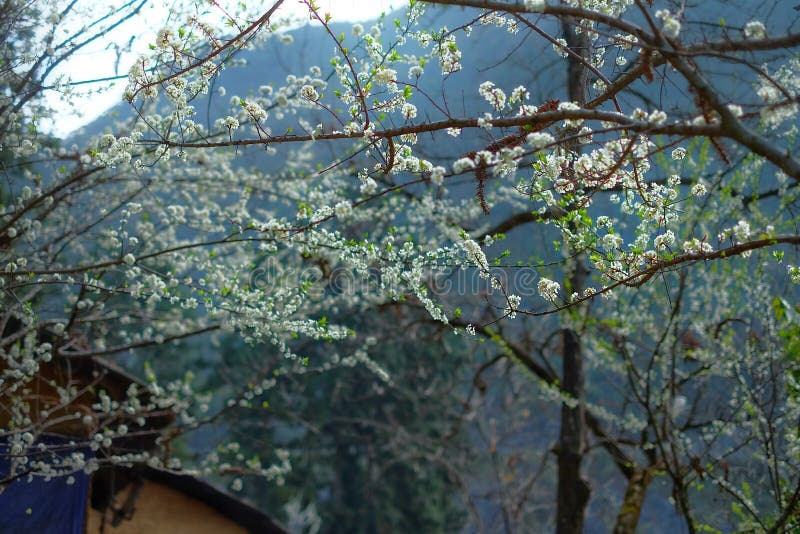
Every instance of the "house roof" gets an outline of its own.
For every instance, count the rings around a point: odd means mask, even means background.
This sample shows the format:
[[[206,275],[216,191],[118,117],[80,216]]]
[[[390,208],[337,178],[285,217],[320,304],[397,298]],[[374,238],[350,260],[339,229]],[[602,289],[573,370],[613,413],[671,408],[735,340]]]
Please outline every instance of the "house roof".
[[[199,501],[215,509],[221,514],[235,522],[252,533],[267,534],[288,534],[285,530],[277,524],[267,515],[248,502],[215,487],[206,481],[187,475],[182,475],[153,469],[148,467],[142,471],[142,476],[147,479],[162,484]]]

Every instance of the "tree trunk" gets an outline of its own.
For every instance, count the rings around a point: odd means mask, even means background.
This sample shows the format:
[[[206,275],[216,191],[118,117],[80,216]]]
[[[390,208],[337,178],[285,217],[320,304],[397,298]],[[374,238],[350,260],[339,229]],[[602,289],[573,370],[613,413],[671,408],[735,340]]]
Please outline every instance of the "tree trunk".
[[[562,404],[560,440],[558,455],[557,534],[572,534],[582,532],[585,508],[589,500],[590,490],[588,483],[581,477],[581,464],[585,449],[583,354],[578,333],[566,328],[563,332],[563,382],[562,391],[577,402],[572,406],[566,403]]]
[[[581,475],[581,465],[586,446],[584,391],[584,369],[582,345],[578,332],[568,328],[562,331],[562,390],[573,402],[561,404],[561,426],[558,451],[558,484],[556,525],[558,534],[573,534],[582,532],[586,505],[590,496],[590,487]],[[563,29],[568,47],[572,53],[568,60],[567,86],[570,100],[579,104],[585,103],[586,71],[583,60],[588,56],[588,40],[585,33],[575,34],[570,20],[563,20]],[[578,255],[570,267],[569,278],[564,297],[569,298],[569,293],[582,291],[587,273],[584,255]],[[580,150],[579,143],[571,143],[569,149],[575,152]]]
[[[645,497],[647,493],[647,489],[654,476],[656,469],[653,465],[643,469],[636,469],[631,477],[629,478],[623,502],[620,509],[613,532],[615,534],[635,534]]]

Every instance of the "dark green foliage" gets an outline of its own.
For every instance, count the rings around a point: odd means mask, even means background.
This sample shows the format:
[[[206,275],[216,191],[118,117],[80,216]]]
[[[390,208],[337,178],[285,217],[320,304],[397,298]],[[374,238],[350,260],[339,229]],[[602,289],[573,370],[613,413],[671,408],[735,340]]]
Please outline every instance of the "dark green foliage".
[[[458,431],[458,403],[454,383],[462,382],[467,361],[453,340],[403,338],[400,334],[382,339],[369,355],[391,374],[392,381],[389,385],[362,365],[294,377],[289,373],[279,378],[277,386],[264,397],[270,406],[266,409],[237,411],[237,435],[229,437],[241,442],[246,455],[268,456],[271,448],[282,447],[291,451],[293,468],[283,487],[258,483],[245,487],[246,495],[274,514],[291,500],[300,497],[303,503],[314,503],[322,522],[322,531],[348,533],[458,531],[467,518],[455,476],[459,460],[456,455],[465,439]],[[310,347],[309,369],[322,361],[326,346]],[[388,321],[392,318],[379,316],[378,320]],[[418,334],[425,337],[424,328]]]

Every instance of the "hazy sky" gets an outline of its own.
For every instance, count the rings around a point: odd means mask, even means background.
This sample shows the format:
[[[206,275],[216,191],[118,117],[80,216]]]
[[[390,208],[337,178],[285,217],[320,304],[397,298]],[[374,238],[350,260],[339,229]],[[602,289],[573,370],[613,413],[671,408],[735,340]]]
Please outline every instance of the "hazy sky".
[[[59,72],[68,74],[73,81],[91,80],[109,77],[127,72],[130,63],[138,55],[147,51],[148,45],[153,42],[155,33],[162,25],[153,21],[164,20],[171,2],[161,0],[155,0],[146,9],[144,16],[137,18],[125,26],[117,29],[115,36],[117,41],[124,42],[128,36],[135,36],[132,53],[122,56],[118,66],[120,71],[115,72],[116,54],[107,40],[82,50],[69,60]],[[41,124],[42,128],[54,134],[62,136],[95,119],[104,111],[119,102],[126,83],[125,79],[117,80],[113,87],[102,92],[96,92],[77,101],[81,114],[67,112],[68,108],[58,103],[58,98],[51,99],[54,108],[66,110],[57,116],[53,124]],[[363,21],[376,18],[382,12],[386,12],[406,4],[405,0],[316,0],[322,11],[331,13],[334,21]],[[281,13],[292,12],[303,15],[305,6],[298,0],[286,0],[281,9]],[[84,89],[102,89],[108,87],[108,82],[81,86]],[[261,1],[266,7],[270,2]]]

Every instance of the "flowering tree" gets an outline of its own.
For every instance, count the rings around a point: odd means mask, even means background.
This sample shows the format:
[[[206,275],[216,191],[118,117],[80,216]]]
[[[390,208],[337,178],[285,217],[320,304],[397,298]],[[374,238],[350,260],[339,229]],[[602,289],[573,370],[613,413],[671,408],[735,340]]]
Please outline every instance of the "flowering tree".
[[[678,2],[438,0],[410,5],[393,23],[342,32],[309,0],[307,14],[328,39],[330,59],[277,81],[253,80],[252,90],[226,96],[227,75],[248,52],[278,41],[293,47],[293,34],[281,19],[282,2],[230,11],[214,3],[213,16],[189,12],[159,32],[150,53],[133,62],[125,95],[135,118],[83,146],[63,148],[37,134],[48,62],[60,57],[54,45],[25,56],[16,45],[31,38],[14,34],[4,49],[0,136],[6,161],[0,225],[4,376],[2,394],[11,420],[6,433],[16,472],[52,475],[86,467],[35,460],[28,452],[40,435],[61,421],[83,392],[54,382],[58,400],[32,414],[29,390],[44,363],[138,353],[151,358],[153,347],[236,331],[247,344],[270,346],[271,355],[251,367],[246,385],[232,383],[213,399],[194,390],[191,375],[166,385],[148,368],[144,388],[133,388],[124,400],[100,396],[90,412],[77,414],[100,461],[181,468],[169,445],[190,430],[262,404],[279,381],[341,366],[363,365],[387,388],[400,387],[381,363],[380,328],[359,330],[350,318],[382,309],[421,311],[445,332],[483,338],[501,354],[477,365],[472,385],[483,394],[482,378],[496,363],[511,362],[530,393],[557,403],[560,424],[555,442],[556,526],[560,532],[580,532],[593,489],[582,464],[598,446],[622,480],[615,530],[628,533],[636,527],[651,480],[670,480],[672,500],[692,532],[714,517],[697,517],[690,500],[708,478],[726,493],[743,524],[778,531],[796,523],[798,503],[796,313],[787,283],[800,281],[792,246],[800,242],[793,211],[800,164],[791,154],[796,128],[800,35],[782,26],[785,12],[760,21],[752,13],[734,13],[735,21]],[[478,38],[506,44],[493,59],[501,65],[530,38],[536,55],[557,61],[568,82],[545,88],[523,67],[462,89],[473,99],[464,105],[454,88],[468,58],[466,42]],[[201,472],[282,478],[288,468],[287,454],[276,450],[274,466],[244,457],[234,441],[198,460]],[[151,451],[117,454],[115,441],[165,410],[174,416]],[[510,480],[497,492],[506,530],[525,521],[531,486]],[[758,458],[758,480],[771,482],[770,500],[748,494],[743,462],[745,450]],[[518,454],[498,447],[495,429],[488,431],[490,455]],[[434,22],[440,10],[458,21],[446,26]],[[476,274],[477,285],[465,286],[464,272]],[[26,21],[46,15],[20,8]],[[599,386],[620,386],[599,400]],[[463,419],[476,409],[467,401]]]

